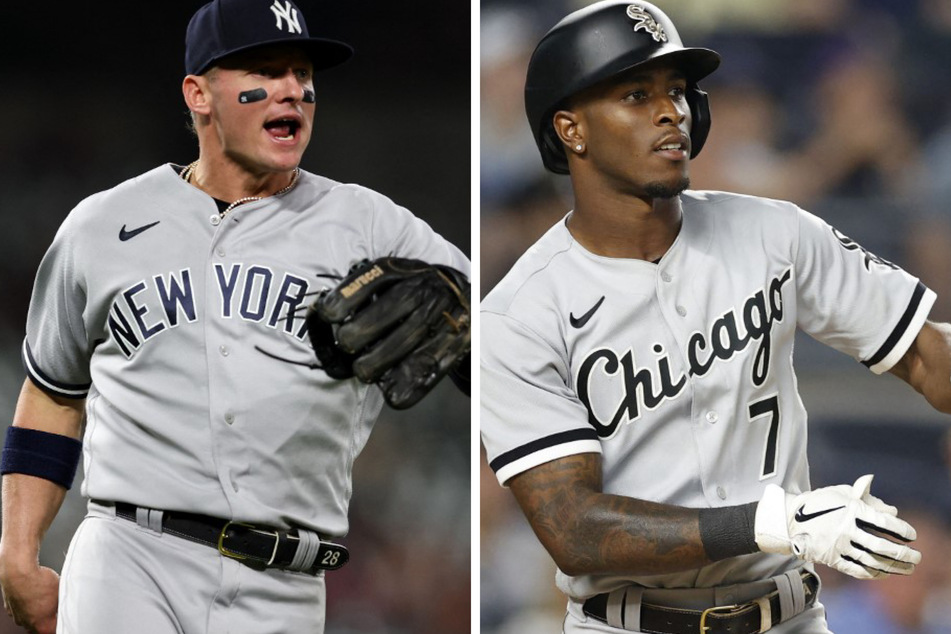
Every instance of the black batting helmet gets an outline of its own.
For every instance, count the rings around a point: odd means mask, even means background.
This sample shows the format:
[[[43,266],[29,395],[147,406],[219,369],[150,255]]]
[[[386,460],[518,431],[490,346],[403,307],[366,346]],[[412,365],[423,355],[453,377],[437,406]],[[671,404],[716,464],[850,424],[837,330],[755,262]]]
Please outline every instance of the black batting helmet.
[[[529,63],[525,91],[526,112],[545,167],[551,171],[563,174],[569,173],[567,159],[561,142],[554,129],[552,118],[570,96],[601,81],[652,60],[663,58],[673,60],[685,74],[688,82],[687,99],[692,114],[691,143],[691,159],[699,153],[710,130],[710,116],[707,95],[697,87],[697,81],[710,74],[719,66],[721,56],[709,49],[684,47],[674,24],[662,11],[652,4],[638,0],[603,0],[570,14],[553,27],[542,39],[536,48]]]

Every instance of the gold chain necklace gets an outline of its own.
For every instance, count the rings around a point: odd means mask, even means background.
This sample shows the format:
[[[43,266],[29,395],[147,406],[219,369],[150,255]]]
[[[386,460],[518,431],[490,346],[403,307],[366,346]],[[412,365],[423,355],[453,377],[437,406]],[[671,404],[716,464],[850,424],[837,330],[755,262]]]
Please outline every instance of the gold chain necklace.
[[[245,203],[262,199],[264,197],[258,196],[247,196],[239,199],[233,202],[224,210],[220,212],[219,216],[223,218],[232,210],[236,207]],[[300,168],[295,168],[291,181],[287,186],[274,193],[273,196],[279,196],[291,190],[297,183],[299,178],[300,172]],[[200,161],[196,160],[187,166],[181,173],[181,177],[186,183],[190,183],[195,169]]]

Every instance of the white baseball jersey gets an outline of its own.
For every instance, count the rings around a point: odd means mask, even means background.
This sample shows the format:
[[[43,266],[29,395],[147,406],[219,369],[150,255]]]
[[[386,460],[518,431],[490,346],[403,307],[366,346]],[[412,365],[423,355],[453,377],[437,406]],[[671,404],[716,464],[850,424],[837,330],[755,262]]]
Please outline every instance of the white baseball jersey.
[[[794,493],[809,489],[806,443],[806,416],[792,367],[795,327],[868,365],[877,374],[888,370],[901,358],[924,323],[936,296],[915,278],[870,253],[816,217],[789,203],[717,192],[687,192],[682,195],[683,227],[659,263],[597,256],[576,243],[562,220],[537,242],[482,303],[481,373],[482,435],[490,463],[500,482],[546,462],[578,453],[602,453],[604,492],[693,508],[737,505],[758,500],[766,484],[775,483]],[[708,587],[764,579],[801,564],[796,559],[759,553],[716,562],[697,571],[652,576],[558,575],[559,588],[579,600],[635,582],[648,587]]]
[[[346,534],[352,463],[365,444],[384,401],[378,388],[352,380],[337,381],[322,372],[268,358],[260,350],[301,362],[316,362],[304,324],[304,310],[319,289],[333,286],[359,259],[395,255],[445,264],[470,273],[466,257],[409,212],[378,193],[302,171],[297,185],[286,193],[239,205],[222,219],[213,198],[179,178],[174,166],[164,165],[83,201],[65,220],[40,266],[30,307],[23,356],[30,379],[52,394],[86,399],[83,495],[96,499],[127,502],[152,508],[193,512],[286,528],[292,524],[334,536]]]

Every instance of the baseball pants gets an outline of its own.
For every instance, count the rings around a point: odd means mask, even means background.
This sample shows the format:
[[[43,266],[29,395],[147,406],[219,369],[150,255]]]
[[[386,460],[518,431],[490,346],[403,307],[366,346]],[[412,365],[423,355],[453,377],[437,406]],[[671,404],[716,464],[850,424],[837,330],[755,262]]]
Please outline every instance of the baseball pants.
[[[215,549],[171,535],[162,534],[115,516],[113,508],[90,503],[89,512],[72,539],[60,580],[57,634],[116,634],[132,632],[142,634],[323,634],[325,618],[325,581],[322,573],[317,576],[273,569],[258,571],[219,554]]]

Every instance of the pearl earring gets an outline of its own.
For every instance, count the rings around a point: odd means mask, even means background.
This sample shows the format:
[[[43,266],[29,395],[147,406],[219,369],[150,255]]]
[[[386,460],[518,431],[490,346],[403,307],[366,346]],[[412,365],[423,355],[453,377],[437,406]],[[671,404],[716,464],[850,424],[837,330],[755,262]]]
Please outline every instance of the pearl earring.
[[[575,146],[576,151],[582,151],[583,147],[582,143]]]

